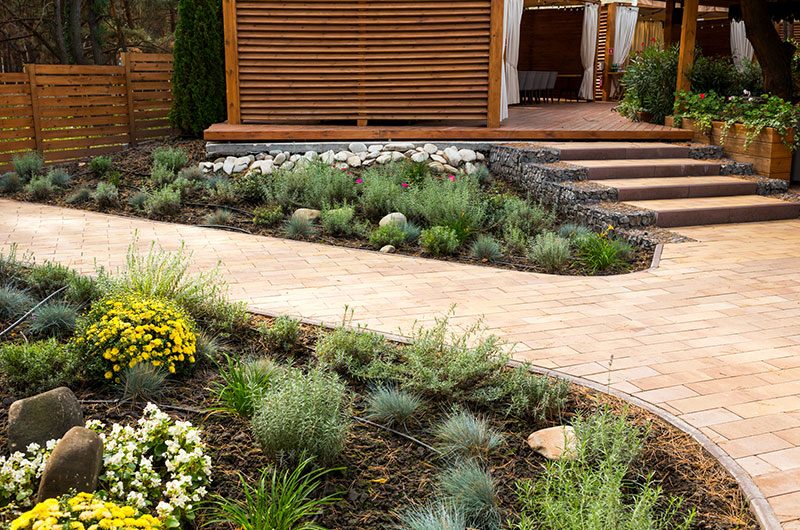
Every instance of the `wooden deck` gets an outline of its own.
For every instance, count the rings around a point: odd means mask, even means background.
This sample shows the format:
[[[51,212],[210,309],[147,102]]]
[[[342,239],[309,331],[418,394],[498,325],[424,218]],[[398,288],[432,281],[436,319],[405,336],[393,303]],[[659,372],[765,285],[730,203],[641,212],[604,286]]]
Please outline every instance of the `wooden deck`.
[[[372,126],[360,127],[349,125],[292,125],[262,124],[230,125],[226,123],[214,124],[205,131],[205,139],[211,141],[237,141],[242,142],[273,141],[428,140],[470,140],[474,141],[515,140],[544,140],[548,139],[573,140],[692,140],[691,131],[644,123],[631,122],[612,110],[616,104],[605,102],[588,103],[552,103],[533,106],[511,107],[509,119],[505,120],[499,128],[488,128],[479,124],[455,125],[451,122],[446,124],[434,123],[410,126]]]

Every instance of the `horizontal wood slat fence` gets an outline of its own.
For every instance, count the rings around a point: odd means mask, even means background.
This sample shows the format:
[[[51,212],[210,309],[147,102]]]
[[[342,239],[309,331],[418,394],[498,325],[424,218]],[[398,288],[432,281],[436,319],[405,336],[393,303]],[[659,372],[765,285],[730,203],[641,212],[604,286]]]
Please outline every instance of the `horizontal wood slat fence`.
[[[490,46],[502,40],[502,0],[391,0],[379,2],[354,0],[224,0],[228,87],[229,123],[356,123],[363,126],[370,121],[467,120],[486,121],[492,105],[493,91],[499,95],[500,53],[496,65],[492,65]]]
[[[85,157],[111,153],[143,140],[168,136],[171,132],[168,120],[171,98],[172,55],[166,54],[122,53],[120,66],[69,65],[26,65],[24,73],[0,74],[0,168],[7,169],[14,154],[32,150],[41,152],[47,163],[63,162]]]

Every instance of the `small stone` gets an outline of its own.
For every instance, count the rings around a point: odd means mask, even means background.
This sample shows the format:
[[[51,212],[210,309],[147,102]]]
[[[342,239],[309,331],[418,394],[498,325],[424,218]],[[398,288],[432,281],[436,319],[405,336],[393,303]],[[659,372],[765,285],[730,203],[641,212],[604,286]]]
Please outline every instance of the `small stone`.
[[[379,222],[379,226],[385,226],[391,224],[399,226],[403,226],[407,223],[407,219],[405,215],[399,212],[393,212],[384,216]]]
[[[444,155],[448,161],[451,166],[458,166],[461,161],[461,157],[458,150],[454,147],[450,146],[444,150]]]
[[[342,170],[348,170],[349,168],[348,164],[345,162],[339,162],[335,164],[335,166],[336,168]]]
[[[428,153],[429,154],[433,154],[437,153],[438,149],[439,148],[435,145],[430,143],[426,143],[423,147],[424,151]]]
[[[321,215],[321,211],[319,210],[307,208],[299,208],[293,213],[293,217],[303,218],[310,221],[315,221],[319,219]]]
[[[315,161],[318,157],[319,156],[317,152],[313,151],[308,151],[303,155],[305,159],[311,162]]]
[[[445,171],[445,169],[444,164],[435,161],[430,163],[429,166],[434,172],[441,173]]]
[[[376,159],[370,159],[368,158],[362,162],[362,166],[369,166],[375,163]]]
[[[476,152],[470,149],[460,149],[458,152],[460,157],[463,162],[474,162],[477,158]]]
[[[465,163],[465,172],[469,175],[471,175],[477,172],[477,166],[476,166],[470,162]]]
[[[360,167],[362,162],[361,158],[357,155],[351,155],[351,156],[347,158],[346,163],[351,167]]]
[[[217,163],[223,164],[226,159],[226,157],[220,157],[214,160],[215,165]]]
[[[431,159],[441,164],[446,164],[448,160],[444,157],[437,154],[431,154]]]
[[[411,149],[404,152],[405,157],[409,158],[418,152],[414,149]]]
[[[393,156],[389,153],[385,153],[380,155],[375,159],[378,164],[385,164],[391,161]]]
[[[281,168],[287,170],[292,170],[295,166],[295,162],[286,160],[282,165]]]
[[[276,165],[280,165],[284,163],[287,159],[286,155],[285,154],[281,152],[277,152],[274,156],[274,162]]]
[[[373,145],[369,145],[367,149],[370,153],[374,152],[378,152],[379,153],[384,150],[384,145],[380,144],[371,144]]]
[[[235,164],[232,170],[232,173],[240,173],[244,171],[248,168],[249,162],[244,161],[246,162],[242,162]]]
[[[256,161],[264,160],[265,159],[267,155],[264,154],[264,153],[260,153],[256,155]]]
[[[485,160],[485,156],[480,152],[476,152],[476,159],[479,161],[483,161]]]
[[[397,151],[393,151],[390,156],[392,161],[396,161],[405,159],[405,155],[402,153]]]
[[[423,151],[424,152],[418,152],[414,154],[411,156],[411,160],[415,162],[420,163],[424,162],[428,160],[428,153]]]
[[[221,162],[215,162],[213,165],[213,172],[216,173],[223,170],[223,168],[224,164]]]
[[[269,153],[271,155],[276,158],[279,154],[283,154],[284,153],[280,150],[270,150]]]
[[[10,452],[23,451],[30,443],[36,443],[43,447],[47,441],[60,438],[74,426],[84,426],[84,420],[80,405],[75,395],[67,387],[60,387],[49,391],[13,402],[8,411],[8,440]]]
[[[348,147],[349,151],[356,154],[368,151],[368,147],[363,143],[359,142],[352,142],[354,143],[350,143]]]
[[[380,252],[383,253],[394,253],[396,252],[396,248],[392,245],[386,245],[382,247],[381,246]]]
[[[341,151],[337,153],[336,153],[334,157],[335,161],[343,162],[345,161],[350,157],[354,154],[348,151]]]
[[[448,164],[444,164],[443,167],[444,170],[450,173],[457,173],[458,171],[458,169]]]
[[[415,144],[411,143],[402,143],[396,142],[394,143],[390,143],[385,145],[384,150],[389,151],[395,151],[402,152],[415,149]]]
[[[302,156],[298,154],[293,154],[289,156],[289,160],[292,162],[296,162],[302,158]]]
[[[232,174],[236,165],[236,159],[233,157],[227,157],[223,163],[222,170],[228,175]]]
[[[79,426],[71,428],[56,445],[52,453],[48,458],[41,478],[37,495],[38,502],[63,495],[71,491],[91,493],[96,489],[103,460],[103,443],[98,434],[93,431]]]
[[[321,154],[320,157],[321,161],[326,164],[330,165],[334,163],[335,159],[335,153],[332,149]]]
[[[251,171],[256,170],[265,175],[273,174],[274,168],[274,162],[271,160],[263,160],[261,161],[257,161],[253,163],[250,167]]]
[[[536,452],[551,460],[556,460],[565,459],[570,460],[576,458],[577,444],[577,438],[573,427],[569,426],[558,426],[540,430],[532,433],[527,440],[528,445]]]
[[[369,153],[365,151],[357,153],[357,155],[362,162],[366,160]]]
[[[207,173],[213,171],[214,169],[215,164],[212,162],[200,162],[199,164],[199,168],[205,173]]]
[[[366,160],[375,159],[379,157],[381,155],[381,151],[369,151],[366,155],[365,161]]]

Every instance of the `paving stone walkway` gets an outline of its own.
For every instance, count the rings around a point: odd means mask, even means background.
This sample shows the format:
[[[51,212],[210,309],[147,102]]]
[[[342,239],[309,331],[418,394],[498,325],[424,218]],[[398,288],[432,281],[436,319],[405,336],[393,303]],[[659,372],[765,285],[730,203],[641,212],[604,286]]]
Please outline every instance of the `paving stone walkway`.
[[[415,320],[429,321],[455,305],[455,323],[469,323],[482,316],[490,329],[516,345],[515,357],[603,384],[653,404],[701,430],[751,476],[785,529],[800,529],[800,220],[680,229],[697,242],[666,245],[658,268],[614,277],[557,277],[310,244],[0,200],[0,250],[14,243],[40,260],[52,259],[88,272],[97,264],[114,268],[123,262],[125,251],[137,231],[142,248],[154,240],[165,248],[176,249],[182,240],[194,252],[196,267],[207,268],[219,262],[235,296],[257,310],[290,314],[332,323],[340,322],[346,304],[355,310],[355,321],[389,333],[407,330]]]

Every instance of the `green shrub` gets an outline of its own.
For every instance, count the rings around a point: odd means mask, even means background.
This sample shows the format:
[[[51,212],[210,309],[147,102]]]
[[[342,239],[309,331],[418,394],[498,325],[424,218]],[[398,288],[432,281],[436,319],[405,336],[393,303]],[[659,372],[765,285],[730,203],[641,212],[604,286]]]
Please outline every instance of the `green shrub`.
[[[331,205],[348,203],[353,201],[356,197],[356,187],[354,179],[351,174],[316,160],[304,166],[296,167],[293,171],[306,174],[306,185],[302,191],[303,205],[318,209],[323,209]]]
[[[67,203],[72,204],[82,204],[91,200],[92,196],[92,190],[84,185],[76,190],[66,198]]]
[[[254,213],[253,223],[258,226],[273,227],[282,221],[284,217],[283,209],[279,206],[272,206],[270,207],[260,207],[255,209],[253,213]]]
[[[212,391],[215,395],[218,405],[215,410],[238,415],[248,418],[252,417],[260,401],[266,392],[276,381],[280,372],[280,367],[267,359],[241,361],[226,355],[227,366],[220,367],[219,374],[222,381],[212,384]]]
[[[12,166],[14,171],[19,177],[23,183],[26,183],[34,177],[42,174],[44,170],[44,160],[41,154],[35,151],[32,151],[21,154],[16,154],[12,156]]]
[[[472,234],[480,230],[486,218],[486,206],[477,180],[473,177],[463,175],[454,180],[429,178],[425,180],[421,187],[413,187],[410,193],[406,194],[404,205],[400,210],[415,219],[422,219],[430,226],[444,226],[454,231],[459,242],[463,242]]]
[[[0,289],[0,321],[9,321],[20,317],[34,306],[36,302],[29,294],[25,292],[10,286],[2,286]]]
[[[502,257],[502,251],[499,242],[493,237],[486,235],[481,235],[472,243],[471,252],[472,257],[479,260],[488,262],[495,261],[501,257]]]
[[[451,467],[443,472],[440,479],[440,485],[445,499],[453,504],[457,509],[465,514],[468,526],[488,530],[498,530],[502,528],[495,483],[489,473],[481,468],[479,464],[472,460],[465,460]],[[556,528],[550,525],[545,528]],[[612,525],[606,528],[614,528]]]
[[[234,500],[215,495],[211,501],[212,511],[208,524],[220,527],[234,527],[241,530],[325,530],[313,522],[322,512],[323,508],[341,500],[339,493],[322,496],[317,492],[324,476],[339,469],[315,469],[310,458],[302,461],[291,471],[263,470],[255,487],[249,486],[249,480],[242,475],[238,475],[242,491],[241,500]]]
[[[233,205],[239,203],[240,199],[239,194],[239,190],[235,182],[227,178],[219,178],[209,181],[210,186],[208,189],[209,198],[212,202],[223,205]]]
[[[180,209],[181,203],[181,196],[179,191],[167,186],[148,193],[147,198],[143,206],[144,210],[148,216],[155,217],[165,217],[173,215]]]
[[[20,190],[23,186],[22,181],[18,174],[14,172],[5,172],[0,178],[0,193],[14,193]]]
[[[225,350],[225,346],[219,336],[206,333],[201,331],[196,334],[196,356],[198,362],[203,361],[218,362],[221,356]]]
[[[402,227],[392,223],[379,227],[372,231],[369,238],[370,245],[374,248],[379,249],[387,245],[391,245],[397,248],[401,247],[406,241],[407,237]]]
[[[258,328],[259,333],[265,338],[268,347],[271,351],[275,351],[287,354],[296,350],[300,343],[300,321],[286,316],[280,316],[273,321],[270,326],[262,326]]]
[[[664,118],[672,113],[677,81],[678,47],[672,46],[662,50],[659,45],[650,45],[640,52],[633,55],[622,76],[621,83],[625,90],[619,109],[621,114],[631,119],[638,119],[637,112],[645,112],[652,115],[652,121],[656,123],[664,123]]]
[[[543,231],[552,227],[555,217],[554,213],[545,209],[540,205],[533,205],[522,199],[513,196],[506,198],[503,204],[502,222],[505,230],[516,228],[528,235],[535,235]]]
[[[153,160],[153,168],[160,166],[170,171],[175,175],[181,169],[185,167],[188,163],[188,155],[184,149],[177,147],[167,147],[166,146],[157,148],[152,152]]]
[[[738,80],[739,76],[731,57],[714,56],[710,57],[698,53],[689,73],[691,80],[691,91],[705,93],[712,92],[725,96],[737,95],[741,93]]]
[[[165,391],[165,387],[169,373],[168,371],[154,366],[148,363],[140,363],[130,367],[124,367],[121,373],[122,401],[129,401],[143,403],[158,401]]]
[[[665,499],[659,488],[650,477],[637,476],[630,463],[641,453],[643,441],[642,433],[622,416],[617,416],[608,411],[602,411],[587,418],[578,417],[574,423],[578,443],[574,460],[546,461],[544,472],[534,481],[526,479],[519,482],[517,496],[522,508],[519,522],[512,527],[517,530],[532,530],[542,528],[557,528],[567,530],[604,530],[610,528],[629,530],[646,530],[687,529],[692,527],[694,510],[683,511],[681,499]]]
[[[251,171],[238,177],[232,181],[236,189],[238,198],[246,203],[255,204],[261,203],[271,198],[271,190],[268,178],[257,171]]]
[[[50,338],[50,337],[63,339],[72,335],[75,331],[78,314],[77,310],[71,305],[60,302],[52,302],[37,308],[29,325],[29,329],[34,336],[41,338]]]
[[[530,244],[530,240],[527,234],[517,227],[506,227],[503,234],[504,246],[509,254],[526,255]]]
[[[395,163],[390,165],[372,167],[362,174],[363,183],[359,185],[362,191],[359,200],[360,206],[368,218],[376,221],[385,215],[393,211],[397,211],[402,205],[404,191],[398,178],[391,170],[396,167]]]
[[[315,234],[315,228],[313,222],[307,218],[295,215],[293,215],[284,223],[284,232],[285,236],[291,239],[307,239],[311,237]]]
[[[113,162],[111,156],[96,156],[91,159],[89,163],[89,168],[93,175],[102,180],[113,167]]]
[[[104,180],[109,183],[120,188],[122,179],[122,174],[120,171],[112,169],[106,173]]]
[[[415,416],[422,405],[422,401],[420,397],[391,385],[381,385],[370,391],[367,397],[367,418],[387,426],[399,426],[406,427],[415,420]]]
[[[463,410],[454,410],[436,427],[434,432],[437,448],[446,456],[461,459],[473,458],[482,461],[486,461],[491,453],[504,442],[503,435],[491,428],[487,421]]]
[[[205,224],[209,225],[226,226],[230,224],[232,217],[231,211],[223,208],[218,208],[213,212],[205,216],[204,221]]]
[[[252,421],[254,434],[263,451],[271,457],[284,456],[294,459],[300,459],[302,455],[315,458],[321,463],[333,462],[342,451],[349,428],[349,420],[346,411],[347,392],[344,385],[334,374],[315,368],[307,372],[294,368],[288,368],[282,374],[278,382],[268,388],[258,406]]]
[[[56,188],[46,176],[34,176],[25,187],[25,191],[35,200],[47,200],[55,193]]]
[[[58,344],[53,338],[45,341],[19,344],[6,344],[0,345],[0,372],[8,385],[17,393],[24,395],[31,395],[46,391],[61,386],[70,386],[76,381],[81,361],[78,355],[69,348]]]
[[[329,234],[334,235],[347,236],[352,234],[354,229],[354,222],[355,210],[351,207],[345,206],[335,209],[323,210],[321,216],[321,224],[324,231]]]
[[[108,182],[99,182],[93,194],[93,198],[97,205],[102,208],[109,207],[117,203],[119,192],[117,186]]]
[[[361,370],[381,354],[386,348],[386,342],[384,337],[375,333],[365,331],[361,329],[352,329],[343,325],[320,337],[315,345],[316,356],[322,364],[342,373],[348,373],[357,376]]]
[[[595,232],[585,226],[573,223],[565,223],[559,227],[557,234],[562,237],[570,240],[573,242],[577,242],[585,238],[594,236]]]
[[[420,237],[420,243],[424,251],[434,256],[439,256],[450,255],[456,252],[460,244],[457,233],[453,229],[443,226],[434,226],[422,231]]]
[[[174,172],[166,166],[160,163],[155,163],[152,168],[150,175],[150,183],[157,188],[161,188],[170,185],[177,178]]]
[[[55,186],[59,188],[64,188],[68,186],[72,180],[72,176],[64,170],[59,168],[54,168],[47,173],[46,177],[54,187]]]
[[[187,180],[191,182],[201,182],[207,179],[206,178],[205,175],[200,167],[196,165],[192,165],[183,168],[178,171],[177,176],[178,180],[182,178]]]
[[[528,365],[521,365],[505,370],[498,375],[493,384],[488,387],[479,396],[477,401],[502,406],[505,410],[505,415],[535,422],[542,422],[555,416],[565,409],[569,391],[569,382],[559,379],[551,379],[547,377],[531,373]]]
[[[75,271],[61,264],[52,262],[46,262],[32,266],[28,271],[27,281],[32,290],[43,298],[53,293],[59,289],[69,286],[70,284],[77,275]]]
[[[566,266],[570,257],[570,249],[569,240],[563,238],[552,232],[543,232],[535,237],[530,249],[529,258],[535,263],[551,273],[561,270]]]
[[[401,521],[404,529],[411,530],[467,530],[466,517],[463,512],[451,503],[442,502],[440,501],[426,506],[415,508],[404,513],[401,517]]]
[[[68,280],[68,286],[65,292],[65,299],[77,305],[88,303],[98,299],[102,296],[102,292],[99,283],[92,277],[75,274]]]
[[[137,210],[142,211],[147,201],[149,196],[147,192],[140,192],[135,193],[129,197],[128,202],[129,206]]]
[[[307,171],[293,170],[287,170],[282,168],[272,174],[274,199],[283,209],[288,211],[296,207],[300,204],[304,204],[304,194],[309,182],[309,175]]]
[[[581,261],[594,273],[610,270],[621,269],[629,266],[627,260],[633,252],[633,247],[624,240],[616,239],[603,234],[593,234],[592,236],[583,238],[577,241],[577,245]]]

